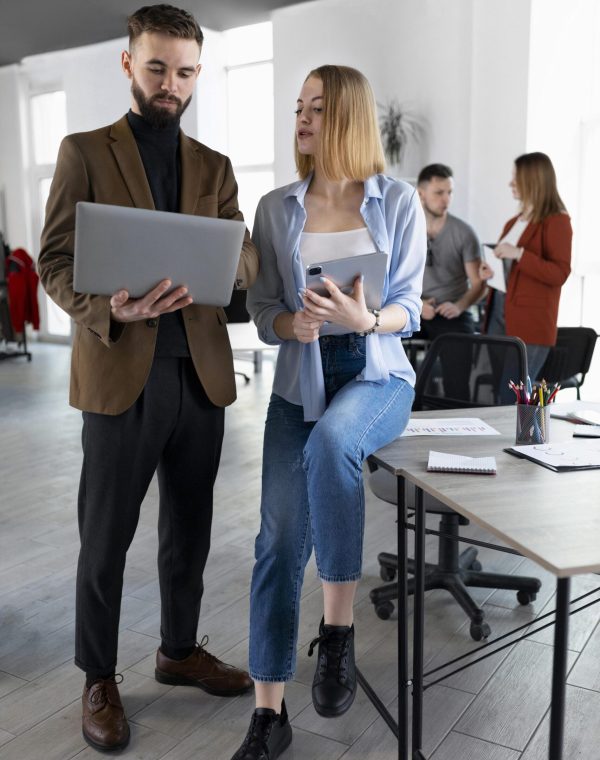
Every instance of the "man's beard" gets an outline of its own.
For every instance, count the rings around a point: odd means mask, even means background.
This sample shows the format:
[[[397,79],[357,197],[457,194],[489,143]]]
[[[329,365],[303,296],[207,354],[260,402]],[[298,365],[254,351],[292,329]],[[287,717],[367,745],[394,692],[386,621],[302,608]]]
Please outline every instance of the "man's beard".
[[[425,210],[433,217],[437,219],[441,219],[442,218],[448,213],[448,209],[446,209],[442,211],[432,210],[427,204],[423,204],[425,205]]]
[[[192,98],[191,94],[184,103],[177,97],[160,93],[149,98],[148,99],[134,80],[132,81],[131,90],[132,94],[143,118],[155,129],[163,129],[171,125],[179,122],[181,116],[188,106]],[[172,111],[156,105],[155,100],[167,100],[176,104],[176,109]]]

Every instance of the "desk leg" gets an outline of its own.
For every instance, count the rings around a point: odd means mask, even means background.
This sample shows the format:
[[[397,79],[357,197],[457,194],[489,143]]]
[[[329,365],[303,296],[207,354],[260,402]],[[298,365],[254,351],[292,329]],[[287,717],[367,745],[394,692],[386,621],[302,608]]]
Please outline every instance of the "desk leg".
[[[424,600],[425,548],[425,512],[423,506],[423,492],[421,488],[416,488],[415,521],[415,560],[414,614],[413,656],[412,742],[413,760],[423,760],[422,748],[423,720],[423,661],[424,639]]]
[[[555,635],[553,657],[552,696],[550,716],[550,735],[549,760],[562,760],[563,754],[566,682],[567,674],[567,655],[569,616],[570,584],[570,578],[558,578],[557,583]]]
[[[409,760],[409,713],[408,690],[410,686],[408,676],[408,592],[407,579],[408,573],[407,550],[407,512],[405,494],[405,482],[403,476],[397,476],[397,502],[398,506],[397,521],[398,567],[398,624],[397,628],[398,642],[398,728],[399,760]]]

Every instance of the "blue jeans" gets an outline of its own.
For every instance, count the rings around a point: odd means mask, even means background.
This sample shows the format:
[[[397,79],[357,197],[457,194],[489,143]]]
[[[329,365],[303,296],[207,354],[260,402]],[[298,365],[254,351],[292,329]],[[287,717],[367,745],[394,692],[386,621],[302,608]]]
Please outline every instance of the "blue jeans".
[[[414,396],[413,388],[403,379],[391,377],[387,384],[379,384],[354,380],[365,364],[365,340],[353,335],[322,337],[320,341],[328,404],[325,414],[317,422],[304,422],[302,406],[291,404],[273,393],[268,409],[264,442],[260,533],[256,540],[250,604],[250,674],[256,681],[281,682],[291,680],[295,672],[300,600],[304,571],[314,546],[319,577],[325,581],[339,583],[355,581],[361,577],[364,524],[364,498],[362,466],[366,457],[401,434],[407,424]]]

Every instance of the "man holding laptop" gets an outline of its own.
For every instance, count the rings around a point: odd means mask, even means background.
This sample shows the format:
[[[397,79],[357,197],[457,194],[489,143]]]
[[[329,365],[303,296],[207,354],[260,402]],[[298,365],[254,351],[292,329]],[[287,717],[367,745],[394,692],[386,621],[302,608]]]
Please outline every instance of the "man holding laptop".
[[[157,653],[156,678],[163,683],[193,685],[220,696],[243,694],[253,686],[247,674],[221,662],[196,643],[204,570],[210,543],[213,485],[218,468],[224,423],[224,408],[236,399],[233,364],[222,307],[195,304],[182,283],[164,280],[137,299],[120,289],[111,296],[77,293],[73,287],[75,205],[82,201],[242,221],[237,202],[237,187],[229,159],[181,133],[178,120],[190,101],[200,69],[201,30],[191,14],[168,5],[144,6],[129,18],[129,50],[122,54],[123,71],[131,81],[132,109],[115,124],[90,132],[71,135],[62,142],[47,206],[39,260],[40,279],[47,293],[76,323],[72,361],[70,403],[83,412],[83,462],[78,505],[81,546],[77,576],[75,663],[87,673],[83,696],[83,737],[98,750],[117,750],[128,744],[129,729],[119,696],[115,674],[120,608],[126,553],[135,533],[142,501],[156,470],[160,493],[158,566],[161,598],[161,645]],[[258,273],[258,255],[246,231],[236,274],[236,286],[247,289]],[[169,250],[165,250],[165,276],[169,271]],[[198,256],[202,256],[202,240],[198,239]]]

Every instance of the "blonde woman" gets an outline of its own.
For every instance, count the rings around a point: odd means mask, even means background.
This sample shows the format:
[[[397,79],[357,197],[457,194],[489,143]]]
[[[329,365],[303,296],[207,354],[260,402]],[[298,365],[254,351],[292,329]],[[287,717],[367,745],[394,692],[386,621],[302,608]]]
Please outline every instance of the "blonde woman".
[[[365,77],[353,68],[324,65],[310,72],[304,83],[296,107],[295,154],[300,181],[267,194],[259,203],[253,237],[261,255],[261,270],[255,286],[249,291],[248,306],[263,341],[280,347],[265,429],[260,533],[256,541],[256,561],[252,579],[250,621],[250,669],[256,691],[256,708],[246,737],[233,760],[275,760],[291,742],[292,735],[283,700],[285,682],[294,677],[301,591],[304,569],[314,547],[324,601],[324,614],[309,653],[318,645],[317,667],[311,696],[317,713],[331,718],[347,712],[355,697],[353,602],[361,570],[364,524],[363,461],[369,454],[399,436],[407,423],[413,399],[414,374],[400,340],[419,328],[421,286],[426,252],[425,222],[418,196],[410,185],[386,177],[372,91]],[[368,310],[359,277],[350,296],[343,294],[331,281],[324,281],[330,297],[321,297],[305,288],[305,268],[313,262],[373,252],[389,255],[381,310]]]
[[[572,230],[569,216],[557,189],[556,176],[550,158],[540,151],[521,155],[515,161],[510,187],[514,198],[520,201],[520,212],[506,223],[493,253],[504,262],[507,285],[506,294],[491,287],[487,306],[486,331],[490,334],[504,334],[521,338],[526,343],[529,374],[532,380],[536,380],[551,347],[556,343],[558,310],[561,288],[570,274]],[[484,261],[480,266],[480,275],[485,281],[492,276],[492,269]],[[502,382],[499,395],[509,402],[514,400],[514,395]]]

